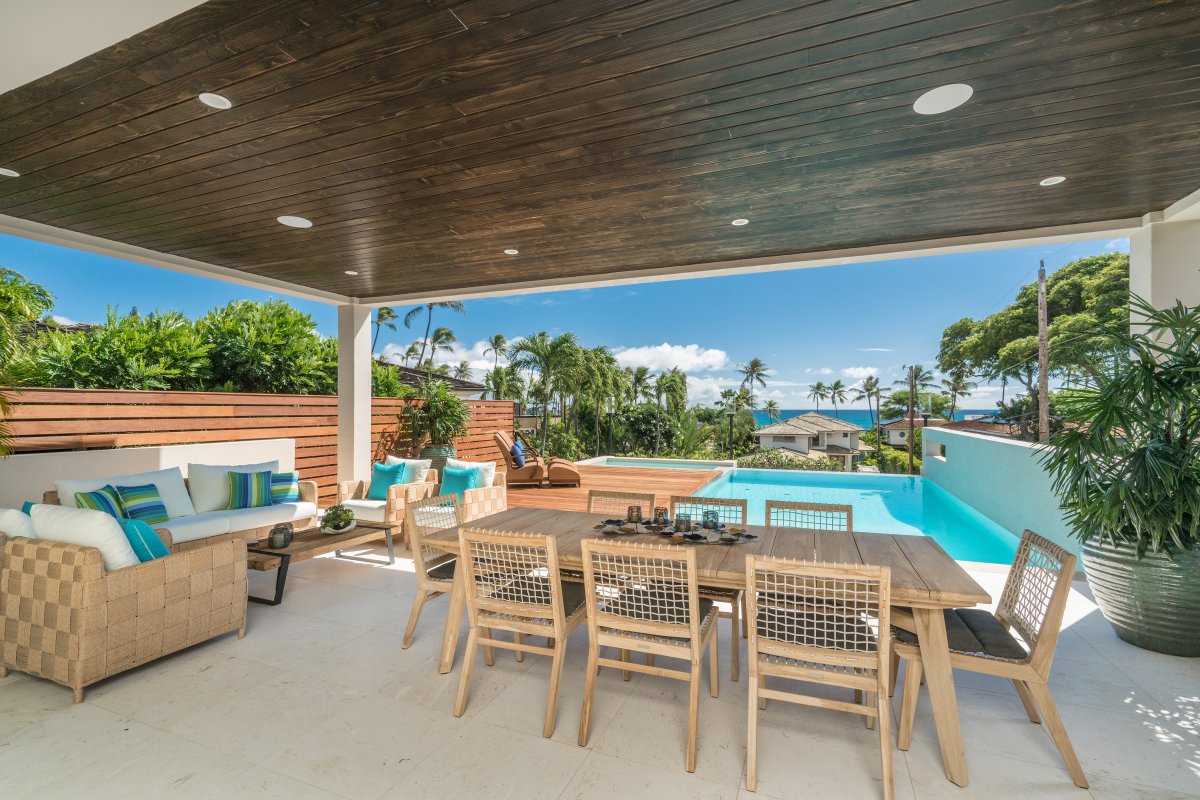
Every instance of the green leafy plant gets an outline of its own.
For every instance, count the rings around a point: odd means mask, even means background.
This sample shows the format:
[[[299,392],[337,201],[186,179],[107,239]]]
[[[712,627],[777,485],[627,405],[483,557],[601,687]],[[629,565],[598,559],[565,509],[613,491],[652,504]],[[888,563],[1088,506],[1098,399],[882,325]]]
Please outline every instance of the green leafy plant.
[[[353,510],[343,505],[334,505],[325,510],[321,524],[322,528],[339,530],[344,528],[356,520]]]
[[[331,394],[336,392],[336,344],[319,338],[312,317],[282,300],[259,302],[240,300],[214,310],[194,322],[196,333],[208,349],[211,366],[210,386],[225,391],[308,394]]]
[[[1134,545],[1138,557],[1196,547],[1200,542],[1200,364],[1200,307],[1156,309],[1137,297],[1131,303],[1135,320],[1130,330],[1108,331],[1106,351],[1090,364],[1091,383],[1085,387],[1061,391],[1056,400],[1066,421],[1043,456],[1074,536],[1083,541],[1096,537],[1114,545]]]
[[[435,447],[451,445],[456,438],[466,433],[471,415],[466,401],[454,395],[445,382],[434,378],[429,378],[421,382],[413,397],[417,402],[407,407],[404,413],[414,446],[420,447],[426,442]]]
[[[839,472],[844,471],[844,465],[840,460],[823,457],[814,460],[801,457],[790,456],[777,449],[762,449],[737,458],[738,468],[779,469],[787,470]]]

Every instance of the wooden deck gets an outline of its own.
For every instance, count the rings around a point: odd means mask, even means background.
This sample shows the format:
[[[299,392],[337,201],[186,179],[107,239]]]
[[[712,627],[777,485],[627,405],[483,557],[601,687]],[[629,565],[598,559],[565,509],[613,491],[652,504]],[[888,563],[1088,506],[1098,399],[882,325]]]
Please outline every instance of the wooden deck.
[[[720,474],[720,470],[665,469],[632,467],[579,466],[582,482],[581,487],[508,487],[508,506],[579,511],[586,511],[589,489],[635,492],[655,492],[657,505],[667,506],[671,495],[689,495]]]

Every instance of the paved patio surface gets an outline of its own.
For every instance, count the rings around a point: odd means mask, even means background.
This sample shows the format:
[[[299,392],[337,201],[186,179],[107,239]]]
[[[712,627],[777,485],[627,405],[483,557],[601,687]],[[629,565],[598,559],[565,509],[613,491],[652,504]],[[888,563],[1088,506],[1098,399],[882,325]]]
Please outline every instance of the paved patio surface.
[[[720,699],[701,696],[698,768],[693,776],[683,771],[687,686],[636,674],[628,684],[607,669],[600,677],[589,747],[576,746],[587,629],[571,636],[556,731],[551,741],[540,736],[549,660],[529,655],[523,664],[500,652],[492,669],[478,665],[466,716],[451,715],[458,674],[438,676],[436,666],[446,599],[430,602],[411,649],[399,647],[415,584],[406,558],[389,569],[323,557],[294,566],[283,606],[252,606],[246,639],[230,635],[105,681],[89,690],[84,704],[73,706],[69,690],[15,673],[0,681],[0,798],[30,798],[351,798],[355,800],[438,798],[754,798],[787,800],[880,797],[876,735],[848,715],[775,703],[761,716],[759,792],[744,791],[746,682],[730,683],[724,645]],[[1085,586],[1076,587],[1050,684],[1093,788],[1075,789],[1041,726],[1031,725],[1006,681],[960,673],[956,678],[971,784],[962,790],[944,779],[927,702],[920,708],[912,750],[895,752],[896,798],[1081,798],[1165,800],[1200,797],[1200,659],[1178,659],[1138,650],[1117,640],[1090,601]],[[985,569],[974,573],[996,597],[1004,574]],[[252,591],[267,591],[272,574],[252,576]]]

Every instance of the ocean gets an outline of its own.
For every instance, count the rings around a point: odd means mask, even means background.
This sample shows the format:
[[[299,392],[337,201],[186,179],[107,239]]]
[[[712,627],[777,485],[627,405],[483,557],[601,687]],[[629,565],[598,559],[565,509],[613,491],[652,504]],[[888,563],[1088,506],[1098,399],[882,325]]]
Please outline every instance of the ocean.
[[[871,414],[865,409],[853,409],[839,408],[836,417],[869,430],[871,424]],[[955,418],[960,420],[965,418],[991,414],[995,413],[995,408],[990,409],[956,409]],[[817,409],[803,409],[801,410],[781,410],[780,419],[786,419],[816,410]],[[757,425],[761,427],[769,423],[770,419],[764,411],[757,409],[754,413]],[[833,417],[834,415],[832,407],[823,406],[818,413]]]

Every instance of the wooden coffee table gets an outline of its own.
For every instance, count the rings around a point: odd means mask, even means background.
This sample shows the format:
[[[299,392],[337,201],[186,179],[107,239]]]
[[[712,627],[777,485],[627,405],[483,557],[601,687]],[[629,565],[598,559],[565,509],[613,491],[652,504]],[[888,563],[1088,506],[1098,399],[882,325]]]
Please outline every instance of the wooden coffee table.
[[[377,564],[394,564],[393,524],[358,520],[354,530],[338,534],[323,533],[317,526],[295,531],[293,541],[285,548],[277,549],[269,548],[261,541],[248,546],[247,568],[262,571],[277,569],[275,593],[273,599],[249,595],[248,600],[273,606],[281,603],[290,564],[333,552],[337,557]],[[341,550],[377,540],[381,534],[385,537],[388,555],[386,561],[358,556],[343,556]]]

